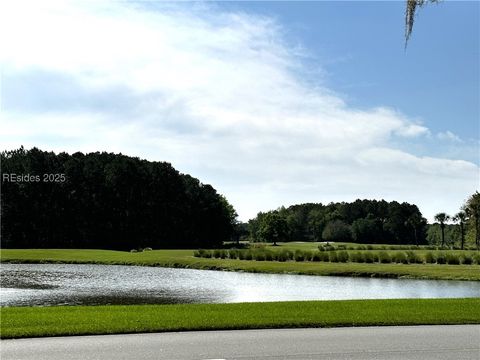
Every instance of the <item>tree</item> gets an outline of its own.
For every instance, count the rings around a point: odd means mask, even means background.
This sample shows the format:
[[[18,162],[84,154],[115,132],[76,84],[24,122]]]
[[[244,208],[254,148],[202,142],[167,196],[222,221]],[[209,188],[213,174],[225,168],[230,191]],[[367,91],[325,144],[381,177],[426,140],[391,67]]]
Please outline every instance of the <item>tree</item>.
[[[473,226],[475,237],[475,242],[477,249],[480,249],[480,194],[477,190],[467,201],[464,207],[465,208],[465,212],[469,219],[469,223],[473,221],[473,224],[470,224],[470,226]]]
[[[416,13],[417,9],[422,7],[428,3],[436,3],[440,0],[406,0],[405,24],[405,47],[406,47],[412,32]]]
[[[267,213],[263,219],[259,230],[261,239],[266,242],[273,242],[273,246],[277,246],[277,241],[282,241],[286,239],[288,230],[286,221],[284,217],[280,215],[278,211],[272,211]]]
[[[417,213],[413,213],[415,214],[410,215],[406,221],[406,225],[412,228],[414,233],[415,245],[418,246],[418,230],[421,225],[422,225],[423,221],[422,216]]]
[[[445,224],[450,218],[450,216],[445,213],[437,213],[434,218],[438,222],[439,222],[441,228],[442,240],[441,246],[444,247],[445,239]]]
[[[348,242],[352,240],[352,235],[351,230],[349,225],[340,220],[335,220],[328,223],[325,228],[322,234],[322,238],[326,241],[339,242]]]
[[[465,211],[460,211],[453,217],[453,221],[458,222],[460,226],[461,238],[461,247],[462,251],[464,249],[465,231],[464,227],[467,217]]]

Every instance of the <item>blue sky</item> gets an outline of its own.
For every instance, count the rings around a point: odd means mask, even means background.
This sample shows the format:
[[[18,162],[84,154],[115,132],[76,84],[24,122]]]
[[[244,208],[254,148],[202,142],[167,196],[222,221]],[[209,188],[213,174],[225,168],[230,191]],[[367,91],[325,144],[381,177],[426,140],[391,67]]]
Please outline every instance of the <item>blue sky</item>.
[[[111,151],[172,163],[174,167],[211,184],[234,205],[243,221],[261,211],[302,202],[352,201],[360,197],[415,202],[430,221],[437,211],[456,212],[469,195],[479,188],[479,2],[445,2],[420,8],[408,48],[404,49],[404,1],[386,2],[90,2],[49,1],[2,5],[0,18],[2,82],[2,105],[0,141],[4,149],[35,146],[52,151]]]

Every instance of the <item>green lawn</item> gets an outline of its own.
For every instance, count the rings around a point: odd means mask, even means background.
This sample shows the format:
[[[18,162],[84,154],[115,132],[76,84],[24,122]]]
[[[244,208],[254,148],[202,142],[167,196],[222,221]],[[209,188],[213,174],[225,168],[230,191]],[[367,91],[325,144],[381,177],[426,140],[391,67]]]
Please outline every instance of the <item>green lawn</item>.
[[[115,264],[188,268],[273,273],[283,273],[317,275],[355,276],[372,277],[407,278],[457,280],[469,280],[480,281],[480,265],[449,265],[427,264],[384,264],[309,262],[298,262],[254,261],[242,260],[197,258],[193,256],[193,250],[157,250],[135,253],[105,250],[86,250],[74,249],[70,250],[54,249],[1,249],[0,258],[3,263],[11,262],[16,263],[82,263]]]
[[[391,300],[316,301],[224,304],[141,305],[119,306],[72,306],[36,307],[14,307],[1,309],[1,335],[2,339],[26,337],[103,334],[222,329],[286,328],[303,327],[373,326],[394,325],[451,324],[480,324],[480,299],[413,299]]]

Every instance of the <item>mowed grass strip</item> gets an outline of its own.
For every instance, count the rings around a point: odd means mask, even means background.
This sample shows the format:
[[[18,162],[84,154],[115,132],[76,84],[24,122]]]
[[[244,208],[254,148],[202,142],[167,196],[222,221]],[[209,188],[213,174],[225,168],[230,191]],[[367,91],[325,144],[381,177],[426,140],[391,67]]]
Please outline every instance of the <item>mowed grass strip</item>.
[[[440,280],[467,280],[480,281],[480,265],[451,265],[429,264],[381,264],[312,262],[288,262],[199,258],[193,257],[193,250],[157,250],[135,253],[106,250],[60,249],[1,249],[0,254],[1,263],[80,263],[118,265],[132,265],[188,268],[210,270],[221,270],[266,273],[282,273],[311,275],[401,278],[431,279]]]
[[[469,298],[467,299],[413,299],[391,300],[316,301],[293,302],[219,304],[148,305],[108,306],[7,307],[1,309],[1,339],[29,337],[154,332],[204,330],[313,327],[371,326],[442,324],[480,324],[480,299]]]

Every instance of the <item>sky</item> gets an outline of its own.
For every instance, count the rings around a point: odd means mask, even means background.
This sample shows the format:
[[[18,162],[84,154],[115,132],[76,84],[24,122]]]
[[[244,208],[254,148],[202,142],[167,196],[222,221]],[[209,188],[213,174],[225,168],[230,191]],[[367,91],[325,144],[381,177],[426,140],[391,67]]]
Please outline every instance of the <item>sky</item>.
[[[409,44],[404,48],[404,1],[374,2],[252,2],[14,1],[2,3],[0,11],[0,55],[1,75],[0,150],[35,147],[53,152],[102,151],[121,153],[154,161],[164,161],[214,187],[232,203],[243,222],[255,216],[258,212],[306,202],[324,203],[362,199],[383,199],[417,204],[428,221],[438,212],[456,213],[471,194],[480,188],[480,107],[479,2],[446,1],[419,9]]]

